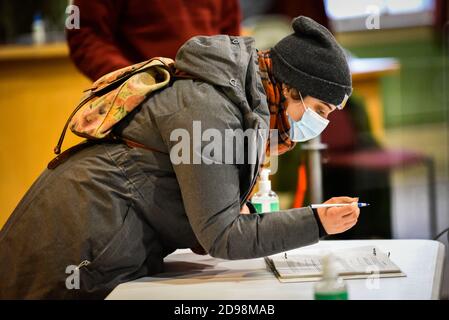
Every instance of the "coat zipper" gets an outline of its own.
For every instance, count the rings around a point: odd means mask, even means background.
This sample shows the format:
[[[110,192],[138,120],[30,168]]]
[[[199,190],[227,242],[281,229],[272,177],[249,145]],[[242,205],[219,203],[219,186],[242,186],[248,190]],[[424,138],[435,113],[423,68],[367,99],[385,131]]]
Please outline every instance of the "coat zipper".
[[[79,269],[86,266],[90,264],[91,262],[87,260],[83,260],[77,267],[77,269]]]

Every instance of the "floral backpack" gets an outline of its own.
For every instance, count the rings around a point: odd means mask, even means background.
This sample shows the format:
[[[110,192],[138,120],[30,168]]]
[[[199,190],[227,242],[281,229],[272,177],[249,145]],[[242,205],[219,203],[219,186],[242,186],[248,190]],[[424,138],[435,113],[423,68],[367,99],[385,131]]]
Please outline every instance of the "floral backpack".
[[[64,127],[58,142],[53,152],[59,156],[67,128],[69,127],[74,134],[88,139],[88,141],[103,140],[110,137],[112,128],[128,114],[137,107],[152,93],[169,85],[171,81],[180,78],[194,78],[186,74],[175,70],[173,60],[169,58],[160,57],[156,57],[146,61],[114,71],[103,76],[93,83],[92,87],[87,89],[81,101],[69,117]]]

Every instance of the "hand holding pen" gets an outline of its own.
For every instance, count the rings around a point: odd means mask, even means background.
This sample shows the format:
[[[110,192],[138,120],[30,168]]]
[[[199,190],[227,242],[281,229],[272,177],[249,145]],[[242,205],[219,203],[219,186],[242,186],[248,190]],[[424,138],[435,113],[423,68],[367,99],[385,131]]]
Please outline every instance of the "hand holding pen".
[[[359,198],[343,197],[333,197],[323,204],[317,205],[311,205],[312,208],[316,209],[322,225],[327,234],[336,234],[344,232],[353,227],[357,222],[360,212],[360,207],[369,205],[365,203],[358,203]]]

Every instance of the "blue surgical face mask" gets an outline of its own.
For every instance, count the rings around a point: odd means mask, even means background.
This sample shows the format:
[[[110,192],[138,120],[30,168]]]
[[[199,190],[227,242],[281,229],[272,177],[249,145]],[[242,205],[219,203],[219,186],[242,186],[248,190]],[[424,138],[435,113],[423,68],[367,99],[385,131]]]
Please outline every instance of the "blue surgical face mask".
[[[301,95],[302,104],[305,110],[302,117],[299,121],[295,121],[287,114],[289,120],[290,126],[290,131],[289,135],[291,140],[297,142],[304,142],[312,139],[318,136],[322,133],[329,123],[329,120],[322,117],[317,113],[310,108],[306,107],[303,100]]]

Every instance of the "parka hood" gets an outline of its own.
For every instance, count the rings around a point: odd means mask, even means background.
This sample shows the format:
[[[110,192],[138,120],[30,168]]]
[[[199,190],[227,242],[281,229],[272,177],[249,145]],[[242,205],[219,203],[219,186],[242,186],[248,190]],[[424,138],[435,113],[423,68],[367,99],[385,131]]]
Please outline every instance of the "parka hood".
[[[235,37],[224,35],[218,35],[216,36],[196,36],[187,41],[179,50],[176,56],[175,63],[176,68],[186,72],[202,80],[219,88],[232,102],[238,106],[245,118],[249,117],[253,119],[255,115],[262,120],[264,129],[269,127],[269,113],[266,96],[263,87],[260,76],[257,53],[254,39],[250,37]]]

